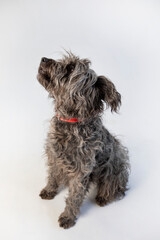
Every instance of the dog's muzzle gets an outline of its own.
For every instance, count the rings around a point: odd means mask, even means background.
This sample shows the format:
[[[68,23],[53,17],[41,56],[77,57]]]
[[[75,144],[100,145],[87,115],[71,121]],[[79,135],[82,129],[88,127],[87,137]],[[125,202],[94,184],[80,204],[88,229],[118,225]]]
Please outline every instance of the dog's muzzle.
[[[41,62],[47,62],[51,60],[45,57],[44,56],[41,60]]]
[[[53,64],[56,62],[52,59],[49,59],[45,57],[44,56],[41,60],[39,68],[39,73],[43,74],[46,73],[47,69]]]
[[[55,61],[53,59],[49,59],[45,57],[42,57],[41,62],[42,65],[50,63],[54,63]]]

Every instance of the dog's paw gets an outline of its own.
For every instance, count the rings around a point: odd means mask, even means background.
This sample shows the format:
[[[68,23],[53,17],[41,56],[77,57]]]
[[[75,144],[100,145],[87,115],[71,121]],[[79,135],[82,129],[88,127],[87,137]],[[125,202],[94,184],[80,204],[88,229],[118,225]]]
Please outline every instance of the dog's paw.
[[[63,229],[67,229],[75,225],[75,218],[70,217],[66,215],[63,213],[60,215],[58,222],[59,220],[59,226],[65,228]]]
[[[57,193],[54,191],[47,191],[46,189],[42,189],[42,190],[39,195],[42,199],[45,199],[49,200],[54,198]]]
[[[97,204],[102,207],[106,205],[108,203],[108,199],[107,201],[104,197],[97,196],[96,199],[95,199]]]

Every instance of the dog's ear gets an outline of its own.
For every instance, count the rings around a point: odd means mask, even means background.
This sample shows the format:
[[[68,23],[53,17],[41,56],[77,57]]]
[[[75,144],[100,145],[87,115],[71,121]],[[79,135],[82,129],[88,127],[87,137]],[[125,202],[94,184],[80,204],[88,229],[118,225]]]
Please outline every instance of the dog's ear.
[[[98,76],[96,84],[95,84],[99,91],[99,95],[100,99],[104,101],[105,102],[107,106],[111,108],[111,111],[113,111],[117,112],[119,107],[120,107],[121,103],[121,97],[120,93],[118,93],[113,83],[106,78],[107,77],[102,76]]]

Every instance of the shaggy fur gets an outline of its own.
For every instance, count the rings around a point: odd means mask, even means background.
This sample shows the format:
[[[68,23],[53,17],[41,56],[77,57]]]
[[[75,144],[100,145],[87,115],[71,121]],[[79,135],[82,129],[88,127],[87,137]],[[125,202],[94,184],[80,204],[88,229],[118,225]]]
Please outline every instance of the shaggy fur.
[[[57,61],[50,59],[42,58],[38,72],[38,80],[49,93],[49,96],[54,99],[55,111],[55,115],[51,120],[50,128],[47,139],[45,148],[48,159],[48,182],[45,188],[41,191],[40,195],[42,199],[53,199],[62,185],[69,187],[69,194],[66,200],[66,206],[63,213],[59,216],[59,225],[64,228],[68,228],[74,225],[82,203],[91,183],[95,183],[97,187],[96,203],[100,206],[104,206],[114,200],[122,198],[125,194],[129,173],[128,152],[115,137],[111,135],[107,129],[102,125],[101,114],[104,109],[104,104],[116,113],[121,103],[121,96],[117,91],[113,83],[103,76],[97,76],[95,72],[90,67],[90,61],[87,59],[81,59],[70,53],[62,59]],[[77,118],[79,122],[64,122],[59,118]]]

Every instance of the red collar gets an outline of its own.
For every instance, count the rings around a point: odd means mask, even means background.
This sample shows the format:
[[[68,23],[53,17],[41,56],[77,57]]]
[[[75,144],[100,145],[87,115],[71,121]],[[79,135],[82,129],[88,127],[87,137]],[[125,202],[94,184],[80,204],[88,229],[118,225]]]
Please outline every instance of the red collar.
[[[76,118],[71,118],[71,119],[59,117],[59,114],[57,114],[58,119],[65,122],[80,122],[83,121]]]

